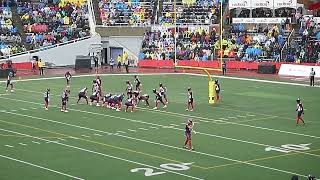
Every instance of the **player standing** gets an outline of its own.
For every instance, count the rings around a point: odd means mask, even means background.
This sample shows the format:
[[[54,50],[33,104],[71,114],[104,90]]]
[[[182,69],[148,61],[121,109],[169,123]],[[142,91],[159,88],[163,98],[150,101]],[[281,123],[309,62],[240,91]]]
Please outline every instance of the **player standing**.
[[[126,81],[127,87],[126,86],[127,97],[128,99],[133,97],[132,96],[133,87],[130,81]]]
[[[194,99],[192,89],[190,87],[186,90],[188,90],[188,96],[187,107],[186,111],[193,111],[194,107]]]
[[[67,108],[67,104],[69,99],[69,95],[70,91],[68,90],[64,90],[61,97],[62,103],[61,108],[61,112],[68,112]]]
[[[159,85],[159,91],[165,100],[165,103],[168,104],[168,101],[166,93],[167,92],[167,88],[161,83]]]
[[[68,88],[70,85],[70,81],[72,76],[70,72],[68,70],[65,74],[65,75],[67,86]]]
[[[13,85],[12,81],[13,75],[14,75],[12,71],[10,71],[7,78],[6,91],[7,93],[8,91],[9,84],[11,89],[10,90],[12,93],[14,90],[13,89]]]
[[[185,139],[184,148],[191,150],[194,150],[192,146],[191,135],[194,124],[192,120],[190,119],[189,119],[186,124],[185,127]]]
[[[136,74],[134,77],[135,80],[133,81],[136,83],[135,88],[135,90],[140,92],[141,90],[141,85],[142,85],[140,80]]]
[[[45,110],[48,110],[49,103],[50,99],[49,100],[50,96],[50,89],[48,88],[44,93],[44,101],[45,105],[44,103],[45,107]]]
[[[310,77],[310,86],[314,86],[314,83],[315,79],[314,79],[316,74],[313,68],[311,68]]]
[[[85,87],[79,91],[77,103],[78,104],[81,98],[84,98],[86,101],[88,105],[88,99],[87,94],[88,92],[87,87]]]
[[[300,99],[299,97],[296,101],[297,103],[296,112],[297,110],[297,116],[296,125],[298,125],[300,121],[302,121],[304,125],[305,123],[303,119],[302,120],[302,116],[304,113],[304,108],[302,103]]]
[[[220,85],[218,80],[215,80],[215,89],[216,97],[216,101],[219,101],[220,99]]]
[[[99,95],[102,96],[102,80],[99,75],[98,77],[97,75],[96,80],[96,82],[99,88]]]
[[[163,101],[162,97],[162,93],[161,93],[157,91],[155,90],[157,89],[153,89],[153,93],[155,94],[155,107],[153,108],[154,110],[158,109],[158,103],[160,102],[164,105],[163,108],[166,108],[167,106]]]

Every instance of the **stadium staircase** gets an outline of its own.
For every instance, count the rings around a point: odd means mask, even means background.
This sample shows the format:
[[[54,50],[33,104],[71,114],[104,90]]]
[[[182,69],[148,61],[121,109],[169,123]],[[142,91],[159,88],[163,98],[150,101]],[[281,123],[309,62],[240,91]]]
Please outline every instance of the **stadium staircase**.
[[[18,33],[20,34],[21,38],[22,42],[21,40],[22,45],[24,45],[28,51],[29,49],[30,51],[30,45],[26,43],[26,40],[25,42],[27,36],[25,32],[24,33],[24,28],[22,24],[22,21],[17,11],[17,6],[15,5],[11,7],[12,15],[12,20],[14,24],[17,28]]]
[[[92,0],[93,7],[95,19],[96,21],[96,25],[102,25],[102,20],[100,16],[99,5],[99,1],[97,0]]]

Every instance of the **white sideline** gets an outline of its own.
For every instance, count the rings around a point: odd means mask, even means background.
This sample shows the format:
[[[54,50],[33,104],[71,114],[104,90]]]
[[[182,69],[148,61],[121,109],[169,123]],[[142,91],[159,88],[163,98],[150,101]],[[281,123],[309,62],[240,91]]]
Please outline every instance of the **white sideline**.
[[[0,130],[24,136],[33,138],[47,142],[52,143],[66,147],[79,150],[98,155],[111,158],[114,159],[124,161],[130,163],[152,168],[178,175],[190,178],[192,179],[203,180],[202,178],[195,177],[169,170],[145,164],[118,157],[102,153],[75,146],[62,143],[54,141],[50,141],[42,138],[33,136],[26,134],[21,133],[14,131],[4,129],[0,128]],[[84,179],[78,178],[76,179],[80,179],[82,180]],[[74,176],[73,178],[75,178]]]
[[[225,76],[213,75],[213,77],[215,77],[225,79],[241,80],[248,81],[259,82],[277,84],[289,85],[300,86],[309,87],[309,85],[307,84],[296,83],[290,82],[278,81],[268,80],[256,79],[252,78],[248,78]],[[166,75],[185,75],[202,76],[206,77],[208,76],[203,74],[189,73],[133,73],[131,74],[97,74],[100,76],[134,76],[132,75],[147,76]],[[58,79],[62,79],[66,78],[63,76],[59,76],[57,77],[38,78],[26,79],[18,80],[14,80],[14,82],[19,82],[38,81],[45,80]],[[73,76],[74,78],[83,77],[87,77],[96,76],[96,74],[87,74],[83,75],[77,75]],[[0,81],[0,83],[4,83],[7,81]],[[320,87],[319,85],[317,85],[313,87]]]
[[[171,126],[166,126],[158,124],[152,123],[126,118],[115,116],[104,114],[86,111],[74,109],[68,109],[71,110],[88,114],[90,114],[108,117],[125,120],[127,121],[139,123],[146,124],[159,127],[173,129],[183,131],[183,129],[176,128]],[[265,147],[272,147],[274,146],[270,145],[259,143],[248,141],[238,139],[227,137],[216,135],[205,133],[197,132],[198,134],[202,134],[202,135],[214,137],[218,138],[225,139],[238,142],[250,144],[257,145]],[[16,115],[20,116],[27,117],[34,119],[37,119],[45,121],[54,122],[58,122],[53,120],[52,120],[44,118],[32,116],[10,112],[4,111],[4,113]],[[64,123],[66,125],[75,127],[88,130],[94,131],[107,134],[111,134],[108,132],[103,131],[80,126],[66,123]],[[305,154],[317,157],[320,157],[320,155],[318,155],[310,153],[302,152],[298,151],[294,151],[294,152],[298,152],[302,154]],[[21,101],[29,103],[34,103],[34,102],[19,100],[15,99],[13,100]],[[113,135],[118,135],[118,133],[117,133]],[[62,123],[59,122],[61,125]]]
[[[25,164],[35,167],[48,171],[58,174],[69,177],[74,179],[83,180],[85,179],[77,177],[67,174],[54,170],[38,165],[34,164],[28,162],[13,158],[8,156],[2,155],[0,153],[0,157],[10,160]]]

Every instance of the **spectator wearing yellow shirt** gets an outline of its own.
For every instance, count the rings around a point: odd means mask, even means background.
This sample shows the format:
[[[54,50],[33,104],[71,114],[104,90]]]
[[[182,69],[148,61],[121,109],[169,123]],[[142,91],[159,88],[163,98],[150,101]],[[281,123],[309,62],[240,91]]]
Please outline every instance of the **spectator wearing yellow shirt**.
[[[40,59],[39,58],[38,64],[40,75],[41,77],[41,75],[44,76],[44,74],[45,62]]]
[[[117,69],[120,69],[121,71],[121,64],[122,58],[120,54],[119,54],[117,58]]]

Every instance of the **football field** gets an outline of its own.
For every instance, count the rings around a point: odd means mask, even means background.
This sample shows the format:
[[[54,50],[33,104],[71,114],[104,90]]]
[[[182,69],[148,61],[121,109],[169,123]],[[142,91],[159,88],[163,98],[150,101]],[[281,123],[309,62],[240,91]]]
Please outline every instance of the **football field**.
[[[83,100],[78,106],[76,103],[78,91],[86,85],[90,90],[94,76],[73,77],[71,81],[71,94],[68,113],[60,112],[60,96],[65,85],[65,77],[53,77],[15,82],[15,93],[5,93],[4,89],[0,94],[0,180],[16,180],[25,179],[32,180],[85,179],[96,180],[100,179],[121,180],[162,179],[166,180],[193,179],[219,180],[223,179],[260,180],[289,180],[294,174],[305,180],[309,173],[320,177],[320,89],[296,84],[274,83],[233,78],[219,78],[222,90],[222,101],[213,105],[208,105],[208,77],[189,74],[150,74],[139,76],[142,83],[142,91],[151,97],[151,107],[147,109],[142,102],[133,113],[86,105]],[[124,93],[126,80],[133,82],[133,75],[102,75],[104,93]],[[166,109],[153,110],[153,100],[152,89],[159,87],[159,82],[167,86],[169,103]],[[194,129],[197,133],[191,135],[195,150],[191,151],[183,148],[185,123],[189,117],[195,121]],[[305,125],[296,126],[296,98],[301,98],[305,108]],[[195,111],[186,113],[187,87],[192,87],[195,98]],[[51,88],[50,106],[48,112],[43,109],[43,94],[46,88]]]

